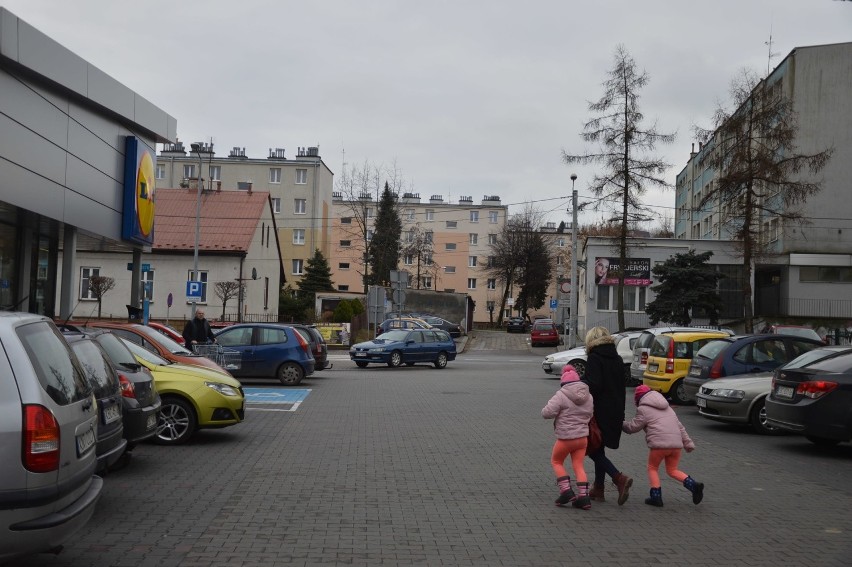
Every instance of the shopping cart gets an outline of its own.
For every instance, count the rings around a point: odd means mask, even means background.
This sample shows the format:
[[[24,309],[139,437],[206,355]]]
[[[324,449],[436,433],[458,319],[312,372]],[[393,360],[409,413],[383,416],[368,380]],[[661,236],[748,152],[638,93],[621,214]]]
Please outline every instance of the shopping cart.
[[[211,360],[226,370],[231,371],[241,369],[241,353],[238,351],[225,349],[222,345],[215,344],[198,344],[194,345],[194,351],[199,354]]]

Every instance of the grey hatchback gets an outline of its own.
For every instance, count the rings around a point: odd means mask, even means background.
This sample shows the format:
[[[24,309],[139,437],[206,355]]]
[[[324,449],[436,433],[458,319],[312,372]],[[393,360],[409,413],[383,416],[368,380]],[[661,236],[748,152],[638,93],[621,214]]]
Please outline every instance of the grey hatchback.
[[[104,482],[95,474],[98,413],[94,397],[76,357],[51,320],[42,316],[26,313],[0,312],[0,563],[31,554],[56,550],[86,524],[92,515]]]

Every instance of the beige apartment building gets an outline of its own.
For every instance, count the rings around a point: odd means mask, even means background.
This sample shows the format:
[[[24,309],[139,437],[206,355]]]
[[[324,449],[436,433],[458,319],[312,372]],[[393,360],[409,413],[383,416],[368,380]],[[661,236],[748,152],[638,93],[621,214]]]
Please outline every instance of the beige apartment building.
[[[293,285],[301,278],[308,259],[312,257],[315,249],[319,249],[327,259],[331,254],[329,237],[332,213],[333,173],[322,160],[317,147],[299,147],[293,156],[288,157],[282,148],[270,149],[267,159],[246,157],[245,148],[233,147],[226,157],[217,157],[212,144],[192,144],[188,150],[181,141],[163,145],[157,158],[156,169],[157,188],[197,187],[199,172],[204,189],[238,190],[266,192],[270,194],[281,249],[283,282]]]
[[[410,287],[417,289],[466,293],[475,301],[474,322],[485,323],[489,321],[489,305],[495,305],[493,316],[496,322],[502,290],[498,282],[487,274],[491,245],[506,225],[508,206],[502,205],[499,196],[486,196],[476,205],[471,196],[460,197],[456,203],[445,201],[442,195],[434,195],[423,201],[417,193],[404,193],[398,200],[399,215],[402,221],[401,256],[400,269],[408,271],[411,276]],[[354,199],[337,192],[333,194],[333,219],[331,227],[331,252],[329,259],[333,281],[340,291],[364,293],[365,238],[371,238],[378,203],[375,195],[365,194]]]

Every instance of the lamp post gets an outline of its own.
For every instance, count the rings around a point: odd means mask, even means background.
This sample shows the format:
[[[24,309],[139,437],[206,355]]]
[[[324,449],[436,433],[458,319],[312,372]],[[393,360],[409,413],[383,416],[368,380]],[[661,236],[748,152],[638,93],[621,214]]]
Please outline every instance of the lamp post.
[[[198,155],[199,163],[199,168],[197,188],[197,194],[195,226],[194,256],[192,281],[200,282],[198,269],[199,255],[200,229],[201,198],[203,187],[202,175],[203,163],[203,154],[210,154],[212,158],[212,144],[208,146],[202,143],[191,143],[191,150]],[[197,307],[197,302],[193,302],[191,309],[191,317],[194,319]]]
[[[575,348],[577,340],[578,306],[577,242],[578,195],[574,185],[577,178],[577,174],[571,174],[570,178],[572,182],[572,234],[571,249],[571,280],[570,311],[569,334],[568,348]]]

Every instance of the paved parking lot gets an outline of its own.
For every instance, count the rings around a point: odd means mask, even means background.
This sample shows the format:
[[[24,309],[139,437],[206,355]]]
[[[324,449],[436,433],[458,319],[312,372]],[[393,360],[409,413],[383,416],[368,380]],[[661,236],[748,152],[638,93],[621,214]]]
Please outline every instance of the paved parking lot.
[[[397,369],[375,366],[359,370],[337,352],[334,368],[302,382],[296,411],[262,411],[260,406],[248,406],[246,423],[219,431],[205,431],[185,447],[140,446],[129,468],[106,476],[104,493],[92,522],[60,555],[31,558],[16,565],[64,566],[477,565],[849,565],[852,492],[848,484],[852,450],[819,451],[806,442],[788,438],[763,438],[702,420],[691,407],[676,408],[699,448],[684,458],[682,468],[707,484],[705,503],[694,507],[687,491],[670,480],[663,480],[665,508],[646,507],[645,446],[642,436],[626,437],[613,460],[636,479],[631,499],[621,508],[611,499],[586,511],[553,507],[556,490],[549,465],[553,426],[540,418],[540,410],[558,384],[538,366],[547,349],[528,349],[517,335],[475,333],[463,354],[444,371],[426,365]],[[263,398],[263,389],[281,390],[279,383],[257,381],[246,385]]]

